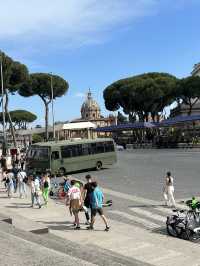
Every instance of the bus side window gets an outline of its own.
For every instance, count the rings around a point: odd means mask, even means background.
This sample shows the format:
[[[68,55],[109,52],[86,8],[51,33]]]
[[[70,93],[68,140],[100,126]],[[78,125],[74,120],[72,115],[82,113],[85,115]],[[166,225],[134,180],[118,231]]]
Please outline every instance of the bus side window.
[[[53,151],[51,155],[52,160],[56,160],[59,159],[59,151]]]

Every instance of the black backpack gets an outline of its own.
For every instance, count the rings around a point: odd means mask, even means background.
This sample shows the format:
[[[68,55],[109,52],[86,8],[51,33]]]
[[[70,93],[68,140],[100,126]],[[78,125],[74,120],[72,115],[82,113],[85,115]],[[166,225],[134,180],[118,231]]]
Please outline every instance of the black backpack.
[[[45,179],[43,186],[45,187],[43,188],[48,188],[49,186],[48,180],[47,182]]]

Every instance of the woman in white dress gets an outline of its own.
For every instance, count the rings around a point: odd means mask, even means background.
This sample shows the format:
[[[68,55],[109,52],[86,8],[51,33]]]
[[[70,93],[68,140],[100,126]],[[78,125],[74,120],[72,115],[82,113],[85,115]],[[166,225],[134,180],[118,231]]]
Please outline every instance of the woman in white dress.
[[[165,203],[166,205],[171,207],[175,207],[174,190],[174,179],[171,175],[171,172],[167,172],[166,175],[165,179],[165,183],[163,191],[163,195],[165,200]]]

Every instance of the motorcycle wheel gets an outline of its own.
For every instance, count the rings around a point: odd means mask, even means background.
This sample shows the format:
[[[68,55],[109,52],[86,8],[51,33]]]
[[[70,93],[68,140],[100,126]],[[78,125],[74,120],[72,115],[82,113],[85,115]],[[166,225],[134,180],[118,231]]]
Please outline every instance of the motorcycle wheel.
[[[200,240],[200,235],[196,233],[191,230],[187,230],[186,232],[187,236],[187,240],[194,242],[199,242]]]
[[[178,236],[177,232],[173,226],[174,225],[168,224],[167,225],[167,232],[170,236],[177,237],[178,237]]]

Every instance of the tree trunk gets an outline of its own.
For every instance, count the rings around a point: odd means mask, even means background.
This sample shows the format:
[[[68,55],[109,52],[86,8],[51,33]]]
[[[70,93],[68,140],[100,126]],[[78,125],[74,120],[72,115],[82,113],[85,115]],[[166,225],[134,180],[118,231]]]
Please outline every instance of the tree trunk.
[[[49,105],[46,101],[45,104],[45,138],[47,142],[49,138],[48,126],[49,118]]]
[[[15,133],[15,129],[14,129],[12,121],[8,108],[9,99],[8,92],[9,91],[5,90],[6,99],[5,104],[5,112],[8,116],[8,120],[10,125],[11,133],[13,140],[14,147],[17,148],[17,145]]]
[[[192,111],[192,104],[190,102],[188,112],[188,116],[190,116]]]

